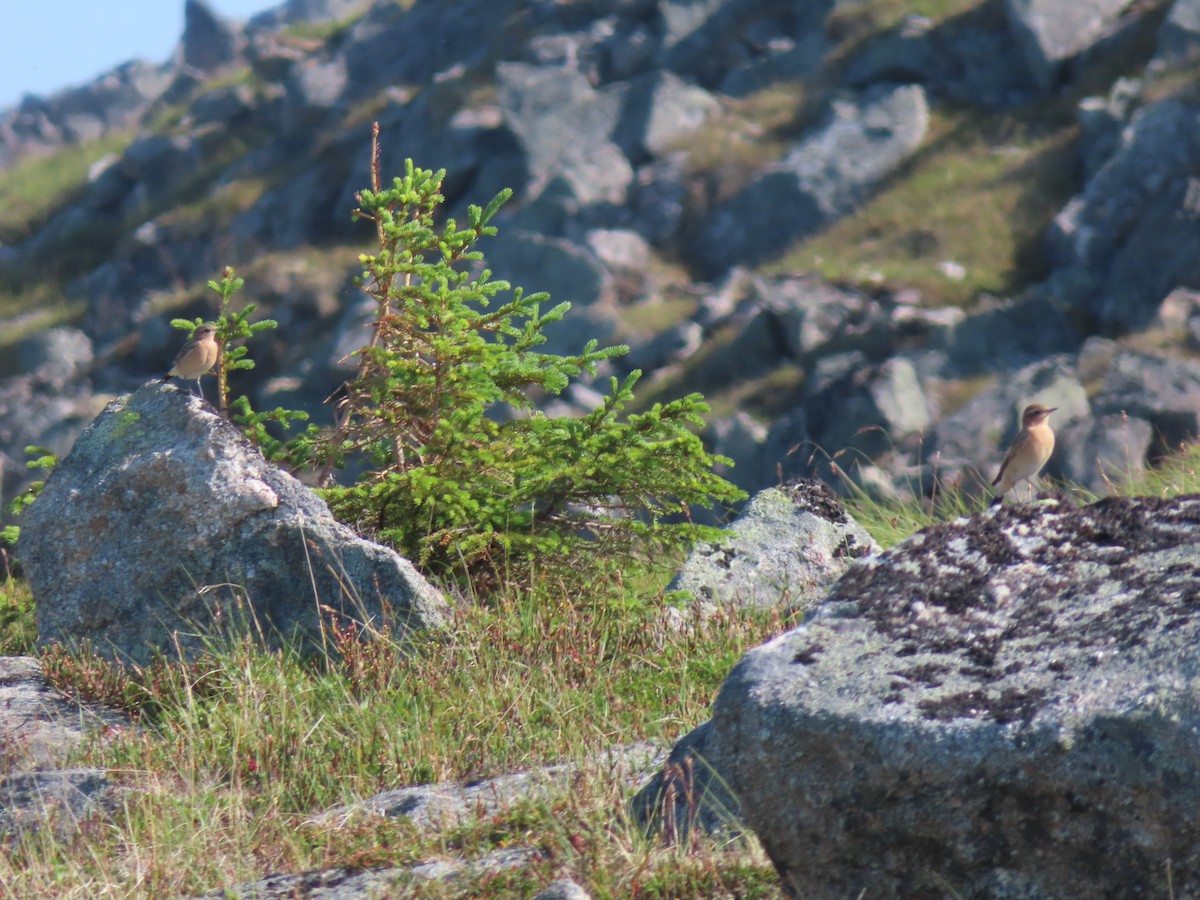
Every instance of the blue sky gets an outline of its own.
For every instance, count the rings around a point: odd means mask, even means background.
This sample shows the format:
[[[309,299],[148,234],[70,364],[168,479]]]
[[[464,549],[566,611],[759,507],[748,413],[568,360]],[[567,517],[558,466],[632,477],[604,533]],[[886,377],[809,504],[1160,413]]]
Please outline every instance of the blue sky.
[[[0,109],[15,105],[25,93],[48,94],[63,87],[84,83],[117,64],[136,57],[159,63],[168,58],[182,34],[184,0],[0,0]],[[208,0],[209,6],[221,15],[242,19],[280,4],[280,0]]]

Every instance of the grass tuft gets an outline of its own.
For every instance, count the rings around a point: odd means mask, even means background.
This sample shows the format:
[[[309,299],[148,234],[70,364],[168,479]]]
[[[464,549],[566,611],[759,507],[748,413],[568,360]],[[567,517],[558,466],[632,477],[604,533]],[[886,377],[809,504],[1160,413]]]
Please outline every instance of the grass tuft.
[[[328,628],[330,655],[315,659],[257,649],[249,642],[213,647],[203,659],[186,665],[161,659],[144,668],[122,669],[87,651],[46,650],[42,661],[54,684],[80,698],[100,698],[134,712],[141,727],[97,742],[77,761],[106,768],[130,788],[114,818],[84,824],[66,844],[41,834],[0,846],[0,882],[15,896],[180,895],[253,880],[271,872],[296,872],[332,866],[401,866],[454,856],[476,861],[497,850],[533,848],[531,860],[514,870],[486,875],[467,872],[451,885],[398,886],[396,895],[505,897],[528,894],[557,877],[571,876],[599,896],[780,896],[773,871],[756,846],[707,840],[671,849],[643,836],[625,814],[634,789],[629,773],[594,761],[611,747],[648,740],[664,747],[708,715],[708,707],[730,667],[746,650],[788,626],[778,613],[733,610],[677,625],[662,599],[633,599],[612,587],[587,597],[544,584],[493,603],[462,605],[453,628],[402,645],[385,633],[364,637],[351,628]],[[399,786],[476,779],[553,764],[578,764],[578,774],[541,795],[432,833],[407,822],[364,814],[341,822],[312,815]]]

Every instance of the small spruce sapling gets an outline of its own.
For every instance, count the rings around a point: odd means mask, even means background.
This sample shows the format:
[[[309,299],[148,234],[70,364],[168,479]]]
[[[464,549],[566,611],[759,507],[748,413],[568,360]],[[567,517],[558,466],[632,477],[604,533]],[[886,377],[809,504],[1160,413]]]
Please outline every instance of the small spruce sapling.
[[[308,448],[312,459],[325,461],[327,474],[353,460],[361,473],[350,484],[329,486],[324,493],[335,515],[397,548],[428,572],[468,580],[477,588],[528,577],[534,568],[586,578],[619,571],[633,557],[649,558],[714,534],[687,519],[689,506],[732,502],[743,494],[713,471],[715,462],[696,434],[709,408],[698,393],[627,415],[640,372],[611,381],[609,396],[597,410],[581,417],[550,417],[536,408],[532,396],[559,394],[580,374],[594,374],[599,363],[626,352],[626,347],[600,348],[592,339],[574,356],[541,353],[545,328],[562,319],[571,304],[563,302],[544,310],[548,294],[527,294],[492,276],[475,244],[497,230],[489,223],[512,192],[503,191],[485,207],[470,206],[464,226],[452,218],[435,226],[444,171],[423,171],[407,160],[404,175],[385,188],[380,186],[377,141],[371,189],[360,192],[356,216],[375,223],[379,249],[362,257],[362,287],[377,305],[371,335],[360,352],[357,372],[340,395],[334,428]]]

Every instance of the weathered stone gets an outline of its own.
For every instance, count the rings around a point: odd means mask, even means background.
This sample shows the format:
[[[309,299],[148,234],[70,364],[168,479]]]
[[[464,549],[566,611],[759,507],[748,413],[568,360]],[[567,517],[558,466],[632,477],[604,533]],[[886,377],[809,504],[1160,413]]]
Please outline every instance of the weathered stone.
[[[556,880],[535,895],[532,900],[590,900],[591,896],[585,889],[573,880],[565,878]]]
[[[404,868],[336,868],[310,871],[297,874],[274,874],[257,881],[217,889],[198,896],[195,900],[224,900],[231,896],[256,900],[377,900],[382,897],[419,895],[424,884],[450,882],[461,877],[478,877],[504,870],[529,866],[542,858],[538,849],[512,848],[494,851],[474,860],[436,860]]]
[[[849,448],[854,448],[872,458],[903,442],[907,438],[926,429],[932,422],[930,406],[913,363],[901,356],[895,356],[878,365],[867,365],[861,354],[853,353],[839,357],[823,357],[822,364],[834,364],[843,359],[851,364],[847,372],[830,372],[830,377],[821,378],[819,370],[811,380],[805,401],[809,431],[816,442],[825,452],[835,455]]]
[[[1121,133],[1140,100],[1143,86],[1141,82],[1135,79],[1121,78],[1112,87],[1107,96],[1086,98],[1077,106],[1077,116],[1080,126],[1079,154],[1083,163],[1085,176],[1090,178],[1110,159],[1120,146]]]
[[[818,0],[801,4],[778,4],[747,0],[661,0],[658,5],[664,30],[657,57],[658,64],[706,87],[740,90],[803,69],[803,63],[786,57],[798,46],[810,47],[810,39],[819,39],[824,19],[835,4],[830,0]],[[742,84],[726,82],[726,75],[743,71],[746,77]],[[761,67],[768,71],[753,71]]]
[[[129,720],[95,704],[70,701],[45,683],[40,662],[33,657],[0,657],[0,835],[11,837],[48,829],[57,839],[68,840],[76,835],[83,820],[109,814],[116,806],[121,789],[107,778],[105,770],[93,768],[58,768],[87,740],[131,726]]]
[[[259,634],[270,644],[291,643],[307,650],[321,647],[322,624],[330,615],[371,628],[388,628],[398,635],[443,625],[448,611],[444,599],[403,559],[388,549],[361,539],[332,519],[324,503],[292,477],[266,462],[239,432],[204,403],[174,386],[152,383],[114,402],[88,427],[48,480],[40,498],[24,513],[18,551],[34,595],[40,644],[90,642],[98,652],[144,665],[157,654],[193,656],[204,649],[208,635],[232,631]]]
[[[1130,351],[1115,353],[1107,369],[1104,380],[1091,402],[1096,414],[1129,415],[1149,421],[1159,434],[1162,448],[1173,448],[1200,436],[1200,365],[1191,360],[1171,359]]]
[[[1195,646],[1200,637],[1200,497],[1110,499],[1077,511],[1051,505],[1008,508],[930,528],[850,569],[808,622],[748,653],[726,679],[714,706],[715,741],[730,785],[791,896],[934,895],[1086,898],[1200,891],[1200,829],[1193,814],[1200,797]]]
[[[947,376],[956,377],[1010,371],[1053,355],[1076,350],[1084,338],[1060,304],[1045,296],[1036,295],[983,307],[946,328],[932,334],[928,347],[944,351],[950,364]]]
[[[18,372],[35,377],[39,382],[61,386],[81,375],[85,375],[94,361],[93,345],[87,334],[77,328],[65,327],[55,327],[25,339],[17,345]]]
[[[1200,219],[1194,213],[1192,176],[1200,160],[1200,115],[1194,107],[1173,98],[1139,109],[1121,134],[1119,145],[1075,198],[1056,216],[1047,237],[1051,257],[1060,266],[1110,274],[1088,300],[1105,326],[1124,329],[1142,327],[1151,318],[1155,307],[1172,288],[1197,274],[1195,258],[1200,242]],[[1151,247],[1150,259],[1142,258]]]
[[[763,471],[757,466],[769,430],[765,424],[756,420],[743,410],[739,410],[731,416],[710,421],[706,434],[706,441],[714,454],[729,458],[733,464],[732,469],[719,465],[717,472],[745,491],[757,491],[777,481],[775,471]]]
[[[214,123],[220,123],[226,126],[235,121],[251,114],[255,108],[255,98],[253,90],[246,83],[227,86],[204,94],[193,103],[190,108],[191,119],[194,124],[199,125]]]
[[[1029,72],[1022,50],[1007,24],[1000,4],[979,4],[955,16],[940,20],[916,14],[908,14],[892,29],[865,43],[849,60],[842,78],[847,85],[857,87],[883,82],[923,84],[932,95],[954,99],[975,107],[1004,108],[1027,102],[1037,94],[1036,84]]]
[[[181,61],[184,66],[199,73],[211,73],[233,62],[245,47],[245,39],[242,29],[216,14],[204,0],[186,0],[184,7],[185,28],[179,51]]]
[[[65,89],[47,97],[26,96],[16,107],[0,111],[0,167],[6,168],[21,158],[45,155],[65,145],[79,144],[132,127],[167,87],[171,77],[166,68],[141,61],[129,61],[105,72],[85,85]]]
[[[1005,5],[1011,27],[1022,47],[1032,75],[1044,90],[1055,86],[1066,64],[1093,45],[1131,4],[1133,0],[1079,0],[1075,3],[1058,0],[1006,0]]]
[[[86,388],[77,383],[69,384],[59,380],[53,368],[45,367],[41,373],[0,380],[0,493],[6,498],[12,498],[23,492],[33,481],[42,479],[44,473],[26,469],[26,448],[31,446],[42,447],[60,458],[68,452],[78,435],[97,412],[103,401],[93,397]],[[0,521],[9,521],[10,515],[5,504],[0,506]]]
[[[505,123],[517,137],[526,153],[533,182],[527,190],[534,197],[556,178],[565,179],[578,203],[622,203],[632,182],[633,172],[628,160],[611,138],[620,113],[621,93],[595,91],[582,73],[562,68],[544,68],[521,63],[504,63],[496,67],[501,109]]]
[[[312,824],[324,826],[343,824],[363,815],[405,819],[420,829],[443,829],[457,827],[480,817],[498,814],[522,802],[539,801],[570,789],[572,779],[579,777],[581,770],[576,763],[563,763],[525,772],[513,773],[466,783],[451,782],[419,785],[386,791],[368,798],[320,812],[309,819]],[[660,749],[647,743],[611,748],[597,755],[589,763],[621,782],[642,780],[646,772],[661,765],[664,757]]]
[[[52,769],[61,764],[91,736],[106,729],[117,729],[130,725],[127,720],[95,704],[70,701],[47,684],[43,677],[41,663],[32,656],[0,657],[0,774],[11,775]]]
[[[898,321],[878,299],[864,293],[847,290],[812,277],[782,277],[778,278],[755,278],[752,283],[753,294],[779,319],[781,332],[791,356],[806,363],[817,355],[858,350],[880,359],[894,351]]]
[[[32,771],[0,777],[0,835],[11,841],[14,836],[49,830],[57,840],[65,842],[78,835],[83,823],[90,819],[105,817],[116,809],[119,803],[117,787],[108,780],[105,770],[93,768],[74,768],[45,771]]]
[[[1200,56],[1200,3],[1195,0],[1175,0],[1170,7],[1170,11],[1160,28],[1158,39],[1158,50],[1156,57],[1164,62],[1175,65],[1187,63]]]
[[[1148,421],[1132,416],[1112,414],[1069,424],[1057,430],[1055,462],[1047,467],[1048,474],[1082,486],[1102,497],[1126,487],[1145,473],[1154,443],[1154,428]]]
[[[542,351],[570,355],[578,353],[589,339],[594,338],[603,343],[616,327],[611,309],[615,300],[613,277],[588,248],[564,239],[548,238],[538,234],[511,229],[489,241],[487,263],[495,279],[506,280],[530,293],[546,291],[550,296],[550,305],[567,301],[572,304],[572,309],[562,321],[546,327],[547,343],[541,347]]]
[[[805,611],[821,598],[830,585],[858,559],[879,549],[877,544],[845,511],[835,493],[821,482],[805,481],[783,488],[770,488],[757,494],[727,530],[727,535],[720,543],[697,546],[667,589],[688,591],[702,607],[750,606],[778,606]]]
[[[312,127],[324,116],[337,106],[347,89],[348,83],[347,63],[343,56],[336,56],[327,60],[307,58],[291,68],[282,107],[283,127],[290,132],[300,131],[305,127]]]
[[[248,23],[251,28],[259,30],[274,29],[298,23],[304,23],[309,25],[332,22],[341,22],[352,18],[372,5],[372,0],[287,0],[252,17]]]
[[[658,157],[680,148],[686,140],[696,134],[708,120],[720,112],[721,104],[712,94],[700,87],[688,84],[671,72],[655,72],[630,82],[625,91],[622,114],[612,137],[631,159],[638,161],[647,156]]]

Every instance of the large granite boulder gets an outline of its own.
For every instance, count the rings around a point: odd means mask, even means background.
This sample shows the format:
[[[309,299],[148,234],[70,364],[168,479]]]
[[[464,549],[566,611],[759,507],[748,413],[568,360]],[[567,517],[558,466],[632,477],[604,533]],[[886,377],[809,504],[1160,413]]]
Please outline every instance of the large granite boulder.
[[[322,626],[331,616],[372,628],[390,628],[396,636],[445,624],[448,608],[444,598],[395,552],[362,539],[334,520],[324,502],[290,475],[268,463],[240,432],[205,403],[174,386],[153,382],[111,403],[86,430],[49,478],[38,500],[22,516],[18,551],[35,599],[40,644],[90,642],[98,652],[142,665],[158,654],[188,656],[202,650],[212,632],[236,630],[262,636],[270,643],[321,647]]]
[[[808,622],[749,652],[732,671],[714,704],[714,738],[729,785],[791,896],[903,898],[916,896],[1085,898],[1190,895],[1200,891],[1200,755],[1200,672],[1194,650],[1200,638],[1200,496],[1113,499],[1077,510],[1053,504],[1008,507],[924,530],[890,551],[852,566]]]

